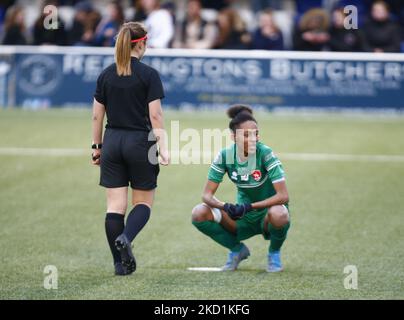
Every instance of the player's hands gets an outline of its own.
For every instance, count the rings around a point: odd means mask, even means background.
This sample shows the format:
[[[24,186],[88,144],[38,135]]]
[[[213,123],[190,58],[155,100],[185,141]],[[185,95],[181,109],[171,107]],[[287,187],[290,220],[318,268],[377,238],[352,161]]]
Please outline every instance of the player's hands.
[[[225,203],[224,206],[224,211],[232,218],[234,218],[232,217],[236,215],[235,214],[236,206],[233,204],[229,203]]]
[[[92,156],[92,164],[94,165],[98,165],[99,167],[100,163],[101,149],[94,149],[91,156]]]
[[[240,218],[250,211],[252,210],[252,205],[249,203],[244,203],[242,204],[236,204],[236,216],[239,216]]]
[[[227,212],[230,217],[234,220],[240,219],[242,217],[248,212],[252,210],[252,206],[250,203],[236,204],[225,203],[224,207],[224,211]]]

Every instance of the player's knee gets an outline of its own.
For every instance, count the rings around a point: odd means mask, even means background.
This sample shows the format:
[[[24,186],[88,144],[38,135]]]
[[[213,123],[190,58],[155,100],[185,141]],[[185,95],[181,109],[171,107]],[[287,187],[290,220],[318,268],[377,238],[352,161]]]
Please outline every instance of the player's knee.
[[[209,219],[208,214],[209,216],[209,212],[207,207],[201,204],[200,204],[196,206],[195,206],[192,211],[192,221],[195,222],[200,222],[205,221]]]
[[[267,221],[271,223],[273,226],[278,228],[282,227],[288,223],[289,221],[289,214],[287,210],[287,209],[282,206],[280,206],[276,208],[270,208],[268,211],[267,217]]]

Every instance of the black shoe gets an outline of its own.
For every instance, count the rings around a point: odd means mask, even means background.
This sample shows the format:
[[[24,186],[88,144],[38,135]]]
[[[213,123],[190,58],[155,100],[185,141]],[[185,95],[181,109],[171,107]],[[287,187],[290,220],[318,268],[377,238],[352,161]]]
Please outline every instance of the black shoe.
[[[126,274],[130,274],[134,272],[136,269],[136,261],[131,249],[131,244],[127,238],[124,234],[121,234],[121,235],[117,237],[115,241],[115,245],[117,249],[120,253],[121,255],[122,265],[126,273]]]
[[[122,264],[121,262],[118,262],[114,264],[115,271],[115,275],[122,276],[126,275],[126,273],[125,269]]]

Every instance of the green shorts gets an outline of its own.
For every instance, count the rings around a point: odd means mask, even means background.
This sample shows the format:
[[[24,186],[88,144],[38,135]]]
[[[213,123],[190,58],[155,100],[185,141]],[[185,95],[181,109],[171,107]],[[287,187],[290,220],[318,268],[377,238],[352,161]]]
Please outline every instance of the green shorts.
[[[268,209],[263,209],[258,211],[254,210],[250,212],[240,219],[236,221],[237,231],[237,240],[240,241],[248,239],[256,235],[261,234],[265,240],[270,240],[270,235],[267,231],[266,233],[264,227],[264,222]],[[290,224],[290,220],[287,226],[288,228]],[[288,206],[286,205],[287,208],[289,212]]]

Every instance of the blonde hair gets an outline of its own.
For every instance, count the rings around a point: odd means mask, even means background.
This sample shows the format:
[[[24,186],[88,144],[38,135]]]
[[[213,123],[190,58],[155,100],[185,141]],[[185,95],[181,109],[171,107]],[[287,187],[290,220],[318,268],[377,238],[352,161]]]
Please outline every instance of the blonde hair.
[[[115,60],[117,68],[117,74],[120,76],[127,76],[131,75],[131,52],[135,45],[137,44],[130,41],[144,37],[147,33],[145,27],[141,24],[137,22],[129,22],[123,24],[118,34],[115,46]]]
[[[219,15],[227,19],[229,25],[224,28],[220,26],[219,29],[218,39],[218,43],[220,44],[224,43],[232,31],[242,32],[245,31],[246,27],[244,22],[236,10],[232,8],[225,8],[220,11],[219,10]]]
[[[17,15],[24,11],[23,7],[22,7],[18,5],[14,5],[7,10],[5,21],[4,28],[6,31],[8,30],[12,27],[16,25],[17,25]],[[20,30],[24,32],[25,28],[24,22],[20,25],[19,26]]]

